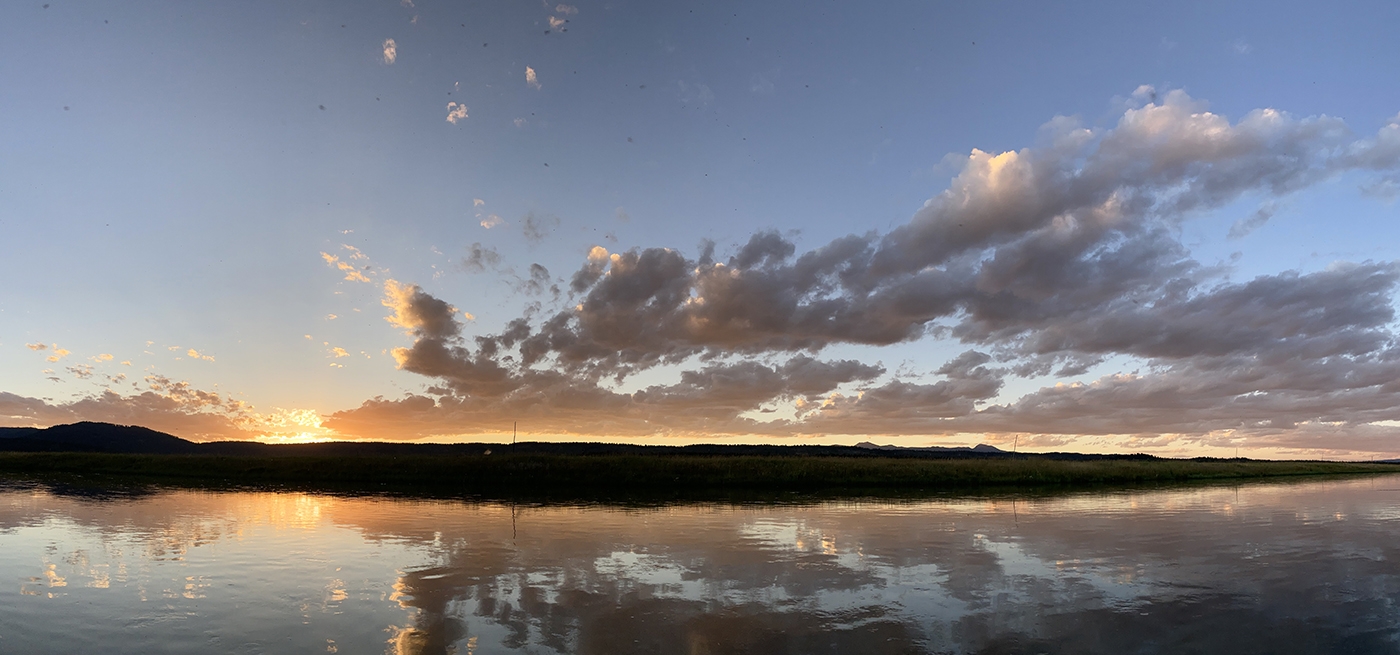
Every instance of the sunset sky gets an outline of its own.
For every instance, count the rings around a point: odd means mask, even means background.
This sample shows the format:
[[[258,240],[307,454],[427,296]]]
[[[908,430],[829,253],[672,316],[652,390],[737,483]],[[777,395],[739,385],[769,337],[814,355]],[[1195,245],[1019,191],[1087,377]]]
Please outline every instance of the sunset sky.
[[[1395,298],[1400,279],[1400,4],[1281,2],[1074,3],[1069,9],[1028,2],[753,3],[361,1],[210,3],[34,0],[0,4],[0,426],[49,425],[85,419],[144,425],[191,439],[500,441],[517,421],[522,438],[641,442],[994,444],[1007,449],[1365,459],[1400,456],[1400,347]]]

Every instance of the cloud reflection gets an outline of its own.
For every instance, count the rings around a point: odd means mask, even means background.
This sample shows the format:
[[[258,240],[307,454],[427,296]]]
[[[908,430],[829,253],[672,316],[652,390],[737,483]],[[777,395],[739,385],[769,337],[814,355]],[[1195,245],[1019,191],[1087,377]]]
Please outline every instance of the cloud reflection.
[[[375,643],[403,655],[479,652],[598,653],[861,653],[1382,652],[1393,648],[1400,630],[1392,600],[1400,592],[1399,549],[1392,539],[1397,480],[1377,479],[1091,494],[1035,499],[958,499],[903,503],[831,503],[808,506],[690,506],[644,509],[548,507],[262,493],[167,493],[93,501],[37,492],[0,493],[0,551],[31,563],[6,575],[26,582],[20,596],[0,595],[0,611],[22,609],[37,599],[82,602],[89,593],[132,594],[215,607],[240,599],[229,580],[277,579],[273,587],[246,590],[267,607],[258,629],[272,634],[308,632],[308,643],[356,653]],[[14,537],[41,528],[54,549],[25,551]],[[191,629],[217,631],[217,613],[194,614]],[[179,573],[162,582],[140,572],[178,566]],[[199,569],[200,558],[218,552],[219,567]],[[118,556],[113,544],[139,544],[133,555]],[[95,532],[103,545],[69,547]],[[376,561],[386,578],[364,573]]]

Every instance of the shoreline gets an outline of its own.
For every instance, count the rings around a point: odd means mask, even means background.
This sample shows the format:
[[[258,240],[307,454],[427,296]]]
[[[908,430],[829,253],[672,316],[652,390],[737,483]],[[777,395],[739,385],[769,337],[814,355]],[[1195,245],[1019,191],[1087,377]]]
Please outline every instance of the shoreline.
[[[954,458],[849,457],[741,455],[591,455],[551,454],[290,456],[176,455],[88,453],[26,453],[0,452],[0,479],[19,481],[56,477],[206,488],[282,487],[348,493],[404,492],[479,497],[601,499],[627,498],[726,499],[793,495],[834,497],[932,495],[953,492],[1041,492],[1134,487],[1172,484],[1400,473],[1400,465],[1387,463],[1194,459],[1102,460],[1075,461],[1032,457]]]

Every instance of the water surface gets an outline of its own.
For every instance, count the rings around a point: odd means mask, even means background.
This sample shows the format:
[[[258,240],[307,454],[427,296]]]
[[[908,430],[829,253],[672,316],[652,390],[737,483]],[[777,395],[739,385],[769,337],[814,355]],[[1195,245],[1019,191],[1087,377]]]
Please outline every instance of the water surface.
[[[658,508],[559,507],[266,492],[161,491],[93,497],[38,487],[0,489],[0,653],[764,653],[1384,653],[1400,651],[1400,476],[1068,495],[1054,498],[962,498],[907,502],[849,502],[761,506],[687,505]]]

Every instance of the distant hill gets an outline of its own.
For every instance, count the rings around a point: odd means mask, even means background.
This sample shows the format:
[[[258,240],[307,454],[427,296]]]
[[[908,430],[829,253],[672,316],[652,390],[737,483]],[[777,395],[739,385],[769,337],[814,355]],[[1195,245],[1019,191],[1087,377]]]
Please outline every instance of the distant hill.
[[[9,451],[44,452],[95,452],[118,453],[176,454],[196,453],[201,451],[198,444],[164,433],[138,426],[125,426],[95,422],[80,422],[41,429],[31,428],[0,428],[0,450]]]
[[[987,444],[981,444],[971,447],[940,447],[936,446],[916,447],[907,447],[891,445],[880,445],[870,442],[860,442],[854,447],[868,449],[888,451],[919,452],[966,452],[989,453],[1003,453],[1007,452]]]
[[[428,444],[397,442],[332,442],[305,444],[272,445],[255,442],[221,442],[197,443],[143,427],[93,422],[82,422],[45,428],[0,428],[0,451],[47,452],[91,452],[147,454],[189,454],[266,457],[303,456],[328,457],[390,457],[414,455],[474,455],[487,454],[576,455],[689,456],[722,457],[727,456],[955,459],[1144,460],[1156,459],[1148,455],[1107,455],[1068,453],[1011,453],[983,443],[973,447],[902,447],[864,442],[855,446],[694,444],[686,446],[641,445],[591,442],[548,443],[544,442]]]
[[[0,427],[0,439],[18,438],[29,437],[40,431],[40,428],[24,427]]]

